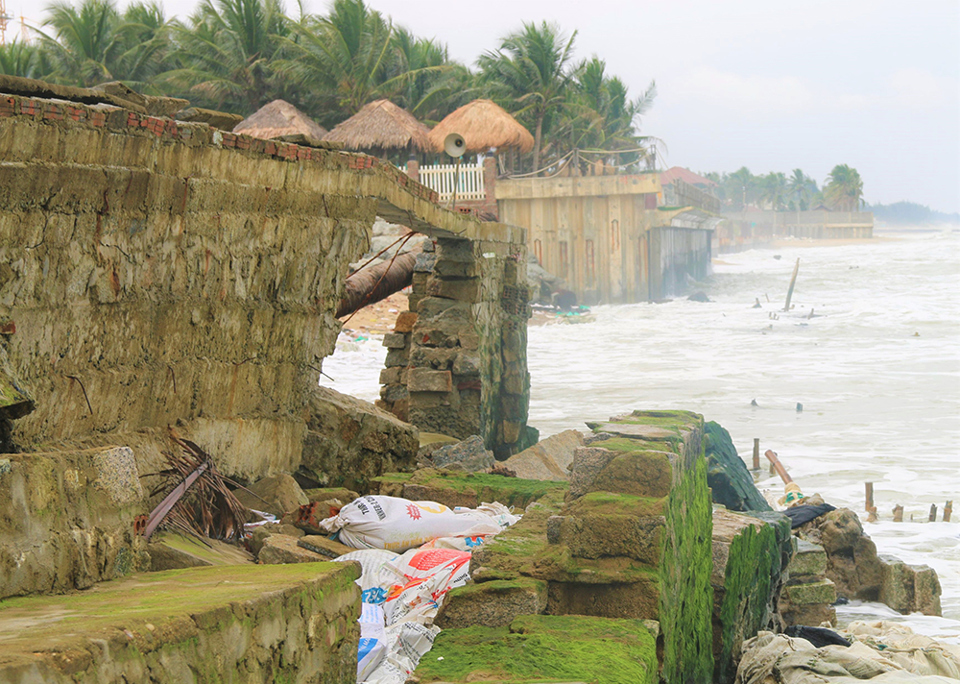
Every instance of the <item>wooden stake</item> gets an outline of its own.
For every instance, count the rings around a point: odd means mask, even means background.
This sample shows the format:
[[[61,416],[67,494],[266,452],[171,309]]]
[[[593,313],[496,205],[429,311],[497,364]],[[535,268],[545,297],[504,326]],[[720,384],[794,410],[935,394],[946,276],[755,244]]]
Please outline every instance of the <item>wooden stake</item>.
[[[798,274],[800,260],[798,257],[792,276],[787,295],[784,310],[786,312],[790,311],[790,307],[792,296],[794,290],[795,284]]]
[[[935,522],[936,520],[937,507],[936,504],[931,504],[929,516],[928,521],[931,522]]]
[[[874,499],[873,482],[865,482],[865,509],[868,514],[868,522],[877,522],[878,518],[876,508],[874,504]]]
[[[753,451],[753,470],[760,470],[760,459],[759,438],[754,438]]]
[[[893,522],[903,522],[903,517],[904,507],[898,503],[893,510]]]
[[[792,478],[788,473],[785,468],[780,462],[776,453],[771,450],[766,450],[764,454],[771,464],[771,468],[780,476],[785,485],[793,482]]]
[[[943,516],[942,520],[945,522],[950,522],[952,513],[952,506],[953,500],[948,500],[945,504],[943,511]]]

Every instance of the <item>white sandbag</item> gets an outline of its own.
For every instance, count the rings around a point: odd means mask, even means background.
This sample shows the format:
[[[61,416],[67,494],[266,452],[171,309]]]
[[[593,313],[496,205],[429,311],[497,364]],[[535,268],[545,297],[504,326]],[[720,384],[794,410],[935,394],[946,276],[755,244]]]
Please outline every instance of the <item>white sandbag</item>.
[[[423,655],[430,650],[440,629],[434,626],[429,627],[413,622],[406,622],[386,628],[386,636],[389,647],[385,660],[366,680],[366,684],[404,684],[409,676],[415,669]]]
[[[374,549],[364,549],[345,554],[332,560],[336,562],[358,561],[361,566],[361,576],[356,582],[361,589],[361,600],[365,603],[382,605],[386,599],[389,587],[395,582],[396,574],[393,569],[384,570],[385,566],[400,558],[399,554],[389,551]]]
[[[358,648],[358,661],[357,682],[364,682],[382,662],[388,653],[388,645],[385,630],[385,619],[382,607],[368,603],[362,603],[362,610],[359,620],[361,633]]]
[[[391,626],[403,622],[429,623],[435,617],[446,594],[451,589],[466,584],[469,579],[470,553],[451,549],[413,549],[383,567],[383,573],[394,572],[394,585],[390,587],[384,609],[387,625]]]
[[[458,513],[439,503],[423,501],[412,501],[396,497],[380,496],[363,496],[343,507],[338,514],[321,522],[319,527],[329,533],[339,532],[339,541],[345,545],[360,549],[384,549],[402,552],[417,547],[438,537],[474,536],[498,533],[503,528],[495,519],[481,511]]]

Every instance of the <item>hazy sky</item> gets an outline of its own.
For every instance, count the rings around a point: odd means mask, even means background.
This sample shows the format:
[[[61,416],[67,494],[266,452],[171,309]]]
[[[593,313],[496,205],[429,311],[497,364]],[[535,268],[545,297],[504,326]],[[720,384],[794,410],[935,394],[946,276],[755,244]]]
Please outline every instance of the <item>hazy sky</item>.
[[[960,212],[960,0],[808,0],[785,2],[778,0],[582,0],[578,2],[558,0],[369,0],[369,4],[419,35],[445,41],[455,59],[472,65],[480,53],[497,47],[499,38],[528,21],[552,20],[568,33],[577,30],[576,56],[605,58],[610,72],[620,76],[636,96],[655,78],[659,94],[640,131],[663,139],[668,147],[667,163],[702,171],[732,171],[744,165],[756,174],[799,167],[822,183],[834,164],[846,163],[860,170],[868,202],[915,201],[942,211]],[[189,15],[197,0],[163,0],[168,14]],[[326,12],[328,0],[304,0],[307,12]],[[8,9],[16,10],[22,0],[7,0]],[[288,11],[296,12],[294,0],[287,0]],[[28,18],[33,2],[23,2]]]

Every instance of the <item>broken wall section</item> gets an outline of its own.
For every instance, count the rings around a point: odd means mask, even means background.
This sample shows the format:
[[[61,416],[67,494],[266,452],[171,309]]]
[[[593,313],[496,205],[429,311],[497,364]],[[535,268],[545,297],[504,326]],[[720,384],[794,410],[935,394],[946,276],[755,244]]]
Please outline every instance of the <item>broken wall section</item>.
[[[365,157],[260,140],[120,109],[0,95],[0,318],[16,328],[2,338],[13,376],[36,402],[36,411],[14,422],[12,440],[23,450],[75,439],[103,443],[104,437],[182,423],[191,438],[208,447],[225,473],[248,479],[297,468],[305,432],[304,412],[323,358],[332,351],[339,326],[332,312],[342,293],[347,264],[365,249],[379,202],[370,185],[385,174]],[[138,461],[151,450],[137,450]]]
[[[463,439],[477,433],[501,460],[536,442],[536,433],[526,426],[530,383],[526,360],[526,322],[530,315],[529,294],[526,278],[526,247],[522,241],[501,238],[492,231],[476,240],[440,237],[417,258],[409,311],[399,314],[394,333],[384,337],[384,343],[389,349],[381,381],[383,387],[378,405],[425,431],[440,433]]]

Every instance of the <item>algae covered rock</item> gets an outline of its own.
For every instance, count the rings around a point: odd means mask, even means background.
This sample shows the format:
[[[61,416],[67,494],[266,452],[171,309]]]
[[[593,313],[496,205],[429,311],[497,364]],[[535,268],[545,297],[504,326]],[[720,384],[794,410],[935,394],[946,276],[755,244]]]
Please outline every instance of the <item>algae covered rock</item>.
[[[540,682],[602,682],[606,684],[654,684],[658,679],[656,640],[642,621],[579,616],[530,615],[517,618],[507,626],[495,628],[478,626],[460,629],[446,629],[439,634],[430,653],[422,659],[415,673],[422,684],[445,682],[453,684],[482,681],[510,682],[517,684]]]
[[[714,502],[724,505],[728,509],[734,511],[771,511],[771,508],[754,484],[753,479],[744,462],[739,456],[728,431],[714,421],[705,423],[705,452],[708,470],[708,483],[711,489]]]
[[[488,627],[500,627],[508,625],[516,618],[523,615],[534,615],[542,613],[547,605],[547,582],[525,578],[519,578],[512,580],[497,580],[468,585],[451,590],[446,596],[434,623],[443,629],[468,627],[476,625]]]

